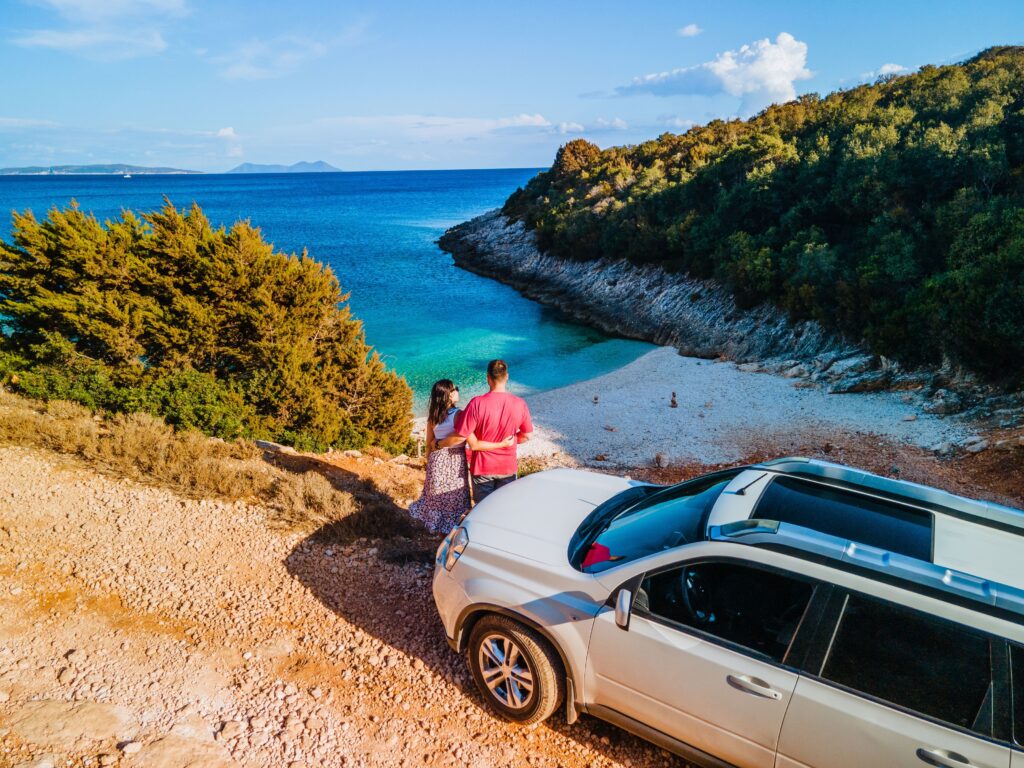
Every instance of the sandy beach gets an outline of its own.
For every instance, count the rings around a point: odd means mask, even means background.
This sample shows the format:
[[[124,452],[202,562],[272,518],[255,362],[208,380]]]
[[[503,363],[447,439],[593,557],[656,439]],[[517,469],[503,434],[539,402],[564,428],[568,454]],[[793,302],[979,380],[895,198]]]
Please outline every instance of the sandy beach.
[[[717,362],[678,355],[673,347],[660,347],[612,373],[558,389],[526,396],[536,428],[534,439],[521,448],[521,456],[557,457],[560,462],[610,467],[652,465],[659,453],[664,463],[691,461],[717,463],[737,460],[749,452],[751,439],[769,437],[779,440],[804,437],[809,433],[862,432],[922,447],[964,440],[973,433],[967,424],[923,412],[917,399],[902,393],[832,394],[777,375],[740,371],[733,362]],[[672,393],[676,392],[677,408],[670,407]],[[416,428],[422,433],[422,418]],[[511,390],[515,392],[514,371]]]

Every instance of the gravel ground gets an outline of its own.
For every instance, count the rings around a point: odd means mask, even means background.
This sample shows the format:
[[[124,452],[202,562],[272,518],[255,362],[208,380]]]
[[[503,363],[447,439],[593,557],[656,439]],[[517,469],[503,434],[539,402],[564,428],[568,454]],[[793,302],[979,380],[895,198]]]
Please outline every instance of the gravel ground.
[[[771,435],[782,442],[787,435],[818,431],[864,432],[922,447],[965,440],[972,430],[958,421],[924,413],[916,396],[906,393],[834,394],[776,375],[745,372],[730,362],[716,362],[678,355],[674,348],[662,347],[607,375],[558,389],[527,397],[537,429],[535,438],[523,448],[522,455],[546,456],[557,452],[580,464],[606,463],[624,466],[650,465],[660,453],[664,463],[692,462],[715,463],[735,461],[746,455],[753,435]],[[677,408],[670,407],[673,391],[676,395]]]
[[[492,719],[482,708],[463,661],[448,650],[429,594],[431,541],[330,541],[323,532],[289,533],[268,529],[266,509],[248,504],[185,500],[168,491],[102,475],[78,463],[36,449],[0,448],[0,768],[115,765],[157,768],[216,768],[233,765],[299,768],[303,766],[649,766],[681,764],[663,752],[608,725],[586,717],[570,728],[559,715],[549,723],[524,730]]]

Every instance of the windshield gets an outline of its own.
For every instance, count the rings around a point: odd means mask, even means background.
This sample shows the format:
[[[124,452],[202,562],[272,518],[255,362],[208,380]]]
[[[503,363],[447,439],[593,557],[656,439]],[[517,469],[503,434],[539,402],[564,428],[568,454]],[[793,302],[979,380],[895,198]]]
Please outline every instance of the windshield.
[[[595,573],[653,553],[703,539],[705,526],[712,507],[726,486],[742,470],[731,470],[703,477],[648,494],[633,503],[609,505],[611,513],[598,520],[588,519],[580,529],[589,528],[573,559],[574,565],[587,573]]]

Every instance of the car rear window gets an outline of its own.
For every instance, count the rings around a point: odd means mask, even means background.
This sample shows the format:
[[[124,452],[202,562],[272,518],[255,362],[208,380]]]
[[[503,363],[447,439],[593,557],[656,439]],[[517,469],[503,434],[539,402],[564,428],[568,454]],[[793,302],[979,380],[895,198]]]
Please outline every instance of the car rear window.
[[[584,571],[594,573],[660,551],[703,539],[705,525],[712,507],[724,489],[739,472],[731,472],[698,479],[668,488],[647,497],[616,515],[603,529],[590,544],[588,553],[581,566]]]
[[[775,478],[765,491],[756,507],[753,517],[798,525],[824,533],[923,560],[931,562],[933,517],[930,513],[872,497],[794,478],[785,476]]]

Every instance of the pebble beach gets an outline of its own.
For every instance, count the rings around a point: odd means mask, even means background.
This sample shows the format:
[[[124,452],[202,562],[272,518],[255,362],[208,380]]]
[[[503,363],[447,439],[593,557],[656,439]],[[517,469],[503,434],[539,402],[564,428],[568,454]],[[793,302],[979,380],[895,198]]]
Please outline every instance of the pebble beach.
[[[616,466],[643,466],[655,463],[658,454],[665,463],[688,461],[719,463],[738,460],[747,453],[752,436],[798,437],[808,433],[851,432],[868,433],[921,447],[962,442],[973,433],[968,424],[924,412],[916,395],[897,392],[835,394],[780,375],[742,371],[732,362],[718,362],[682,356],[672,347],[661,347],[612,372],[577,384],[526,396],[536,428],[534,439],[521,448],[521,456],[550,457],[553,453],[572,464]],[[677,406],[670,406],[674,391]]]

